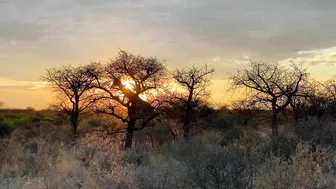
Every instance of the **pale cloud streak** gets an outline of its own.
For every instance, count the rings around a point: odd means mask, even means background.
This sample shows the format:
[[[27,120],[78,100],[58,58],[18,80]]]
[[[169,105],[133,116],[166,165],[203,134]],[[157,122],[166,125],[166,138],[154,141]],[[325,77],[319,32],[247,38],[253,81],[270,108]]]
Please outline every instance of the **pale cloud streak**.
[[[295,57],[286,59],[281,61],[282,62],[290,63],[290,62],[302,64],[315,65],[321,64],[330,65],[336,65],[336,46],[328,48],[315,49],[306,51],[299,51],[297,52]]]
[[[47,108],[53,99],[52,91],[46,88],[46,83],[39,81],[29,81],[13,79],[6,78],[0,77],[0,101],[4,102],[6,108],[25,108],[29,106],[40,109]]]
[[[17,80],[5,78],[0,78],[0,90],[8,89],[13,90],[36,90],[45,89],[47,85],[47,83],[38,81],[29,81]]]

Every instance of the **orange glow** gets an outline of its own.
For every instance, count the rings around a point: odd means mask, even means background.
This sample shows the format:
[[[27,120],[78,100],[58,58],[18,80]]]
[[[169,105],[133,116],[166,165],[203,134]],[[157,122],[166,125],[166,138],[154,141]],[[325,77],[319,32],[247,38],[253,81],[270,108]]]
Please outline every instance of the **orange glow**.
[[[134,82],[133,80],[123,80],[121,81],[124,86],[125,84],[125,87],[133,91],[133,93],[135,89],[134,88],[135,83]],[[141,94],[140,97],[141,99],[147,101],[148,99],[147,95],[145,94]]]
[[[125,85],[125,87],[129,89],[134,90],[134,81],[130,80],[124,80],[120,82],[124,85]]]

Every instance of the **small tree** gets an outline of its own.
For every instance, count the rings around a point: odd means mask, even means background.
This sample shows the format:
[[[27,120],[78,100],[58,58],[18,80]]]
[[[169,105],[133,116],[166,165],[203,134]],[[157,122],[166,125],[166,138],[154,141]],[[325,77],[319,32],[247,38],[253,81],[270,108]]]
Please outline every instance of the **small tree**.
[[[0,101],[0,108],[3,108],[4,106],[4,102]]]
[[[210,76],[214,73],[215,69],[209,69],[206,65],[201,67],[196,67],[194,66],[189,68],[183,69],[178,69],[173,72],[173,78],[183,90],[182,92],[177,92],[173,97],[179,101],[175,104],[180,104],[183,111],[182,113],[183,117],[183,133],[184,137],[189,137],[191,119],[192,120],[198,107],[200,107],[205,104],[203,103],[207,98],[210,94],[207,90],[210,84]]]
[[[53,88],[58,95],[57,97],[59,101],[55,106],[64,111],[68,115],[69,115],[72,128],[72,132],[75,136],[77,135],[78,125],[80,113],[89,107],[94,101],[96,94],[90,92],[93,88],[95,80],[91,76],[89,73],[93,73],[96,67],[93,63],[85,66],[75,67],[68,66],[57,69],[53,69],[47,70],[47,74],[41,78],[42,80],[48,82]]]
[[[324,85],[324,90],[325,96],[328,100],[328,110],[330,115],[334,118],[336,118],[336,77],[331,79],[330,79],[325,82]]]
[[[324,98],[320,91],[321,87],[320,83],[314,80],[309,80],[311,81],[305,80],[307,81],[302,82],[299,92],[298,93],[300,94],[295,95],[290,103],[290,106],[294,115],[294,118],[296,122],[298,122],[300,118],[304,117],[306,119],[310,116],[314,116],[316,111],[317,114],[321,108],[322,107],[318,107],[322,104],[319,104],[324,101]]]
[[[243,88],[247,89],[247,94],[249,98],[253,98],[259,105],[267,109],[270,109],[272,113],[271,119],[272,135],[277,137],[279,133],[277,122],[278,118],[278,114],[286,108],[292,101],[293,97],[297,95],[300,89],[300,85],[305,81],[308,75],[305,70],[298,67],[299,66],[292,65],[287,68],[281,67],[278,63],[270,64],[253,62],[252,60],[249,67],[230,76],[230,80],[232,81],[232,89]]]
[[[131,148],[132,144],[134,131],[142,129],[146,127],[148,123],[156,117],[155,106],[157,104],[155,101],[155,95],[150,95],[155,93],[166,73],[166,69],[162,62],[157,59],[158,58],[137,56],[124,51],[120,51],[118,56],[114,59],[110,60],[104,69],[104,72],[99,75],[94,76],[98,82],[96,88],[100,89],[103,92],[100,103],[103,107],[99,109],[99,112],[111,115],[117,118],[127,124],[126,129],[126,135],[125,148]],[[142,99],[149,96],[154,96],[151,102]]]
[[[246,99],[242,100],[239,100],[233,103],[233,110],[238,116],[242,118],[243,124],[245,126],[247,126],[248,125],[250,120],[253,118],[253,114],[257,111],[258,111],[258,108],[254,105],[256,104],[254,100],[254,99]]]

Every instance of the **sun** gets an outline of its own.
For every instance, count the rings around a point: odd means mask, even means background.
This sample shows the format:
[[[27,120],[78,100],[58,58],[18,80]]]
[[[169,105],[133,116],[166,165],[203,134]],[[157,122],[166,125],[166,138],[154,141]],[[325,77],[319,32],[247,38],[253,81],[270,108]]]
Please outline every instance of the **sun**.
[[[122,80],[121,82],[124,86],[125,84],[125,87],[133,91],[133,93],[135,89],[134,88],[135,82],[132,80]],[[139,97],[143,100],[147,101],[148,99],[148,95],[147,95],[143,93],[144,94],[139,95]]]
[[[120,82],[124,85],[125,85],[125,87],[129,89],[134,90],[134,81],[130,80],[125,80]]]

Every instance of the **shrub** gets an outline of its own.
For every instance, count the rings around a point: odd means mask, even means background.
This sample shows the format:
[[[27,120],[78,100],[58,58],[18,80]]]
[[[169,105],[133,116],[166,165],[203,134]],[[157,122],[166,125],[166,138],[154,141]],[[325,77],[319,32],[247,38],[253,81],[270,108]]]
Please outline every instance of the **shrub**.
[[[141,187],[139,188],[210,188],[245,188],[249,185],[251,180],[250,173],[252,171],[245,152],[243,151],[227,147],[223,148],[218,144],[219,138],[213,134],[203,137],[197,137],[188,141],[183,139],[180,139],[172,143],[169,143],[165,145],[160,149],[151,153],[151,160],[149,166],[143,166],[139,169],[136,169],[137,173],[137,179]]]
[[[5,118],[0,117],[0,137],[7,136],[9,136],[12,130],[12,126],[11,123],[4,119]]]
[[[165,189],[172,188],[181,189],[256,188],[335,188],[336,184],[334,180],[336,173],[336,153],[332,143],[325,144],[328,138],[328,132],[333,133],[332,122],[325,125],[321,140],[323,144],[312,147],[310,140],[302,141],[303,136],[309,133],[296,136],[282,135],[276,138],[272,138],[264,132],[251,127],[233,126],[224,131],[214,130],[208,130],[187,139],[169,136],[169,127],[156,121],[157,127],[145,129],[135,135],[138,144],[134,148],[127,150],[119,150],[119,136],[94,132],[79,136],[73,141],[70,133],[65,131],[66,127],[47,121],[43,115],[30,115],[18,120],[31,120],[30,124],[19,127],[12,132],[11,137],[0,141],[0,188],[49,188],[53,189],[64,188],[77,188],[107,189],[111,188],[130,189]],[[14,125],[13,117],[9,119],[1,114],[0,119],[10,125]],[[147,145],[146,133],[150,133],[155,145]],[[222,145],[223,138],[231,138],[230,141]],[[31,150],[32,144],[36,144],[38,150]],[[33,117],[38,117],[41,121],[32,122]],[[315,122],[309,125],[314,127]]]
[[[100,119],[93,119],[95,118],[88,120],[88,122],[87,122],[89,127],[96,128],[94,127],[98,127],[102,125],[102,120]]]
[[[324,119],[326,120],[320,120],[312,118],[306,121],[303,121],[296,126],[295,128],[295,132],[297,136],[303,140],[311,142],[315,144],[320,144],[326,146],[335,148],[336,146],[336,137],[333,137],[336,135],[336,131],[335,122],[332,120]]]
[[[322,150],[316,153],[312,153],[310,149],[308,144],[302,143],[304,144],[299,144],[296,150],[291,156],[291,161],[285,161],[279,157],[273,155],[264,162],[258,166],[254,183],[255,188],[264,188],[277,189],[281,188],[285,189],[308,188],[322,188],[323,186],[321,182],[322,176],[322,171],[323,161],[325,154]]]

